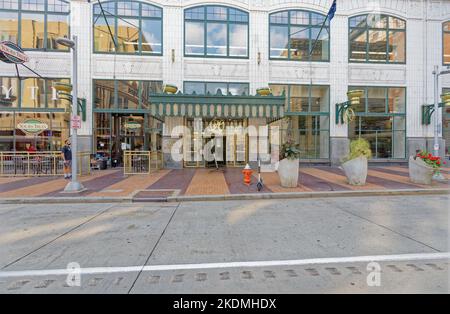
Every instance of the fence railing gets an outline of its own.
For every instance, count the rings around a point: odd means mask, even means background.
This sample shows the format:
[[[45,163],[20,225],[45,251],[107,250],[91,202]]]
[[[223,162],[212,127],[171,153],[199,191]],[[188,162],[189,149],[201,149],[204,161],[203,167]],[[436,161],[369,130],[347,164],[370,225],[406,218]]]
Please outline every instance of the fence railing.
[[[0,177],[13,177],[18,176],[22,177],[45,176],[56,176],[63,175],[64,165],[64,161],[60,151],[52,151],[48,152],[0,152]],[[81,152],[77,154],[77,159],[79,167],[78,170],[79,175],[86,175],[90,174],[90,163],[91,161],[89,152]]]
[[[162,152],[156,151],[124,151],[124,175],[149,174],[154,171],[156,171],[163,168],[163,157]]]

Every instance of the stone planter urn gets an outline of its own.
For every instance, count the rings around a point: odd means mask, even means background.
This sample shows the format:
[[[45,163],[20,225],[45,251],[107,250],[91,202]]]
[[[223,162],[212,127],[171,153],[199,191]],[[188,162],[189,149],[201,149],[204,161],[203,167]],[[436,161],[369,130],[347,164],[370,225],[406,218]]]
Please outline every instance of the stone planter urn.
[[[418,184],[431,185],[432,183],[433,176],[435,172],[435,171],[432,166],[427,165],[424,161],[419,158],[415,159],[412,155],[409,160],[409,175],[411,182]]]
[[[286,158],[279,162],[278,171],[279,179],[280,177],[281,186],[287,188],[294,188],[298,186],[299,168],[299,159],[295,159],[291,160]]]
[[[362,156],[345,162],[342,165],[345,174],[350,185],[360,186],[366,184],[367,175],[368,171],[368,161],[366,157]]]

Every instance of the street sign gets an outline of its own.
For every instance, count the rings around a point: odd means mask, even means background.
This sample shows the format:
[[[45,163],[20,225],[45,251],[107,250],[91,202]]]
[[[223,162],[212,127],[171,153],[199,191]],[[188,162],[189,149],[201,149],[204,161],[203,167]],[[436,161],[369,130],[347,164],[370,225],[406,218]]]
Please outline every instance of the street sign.
[[[12,42],[8,41],[1,41],[0,44],[0,61],[7,63],[22,64],[29,61],[29,57],[25,54],[21,47],[20,47]]]
[[[71,119],[71,128],[74,129],[81,129],[81,117],[79,116],[73,116]]]

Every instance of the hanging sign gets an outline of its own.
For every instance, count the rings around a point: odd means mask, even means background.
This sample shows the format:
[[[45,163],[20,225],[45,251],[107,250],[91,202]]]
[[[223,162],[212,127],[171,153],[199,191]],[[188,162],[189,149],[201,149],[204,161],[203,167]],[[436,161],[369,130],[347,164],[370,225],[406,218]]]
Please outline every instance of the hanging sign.
[[[22,64],[29,61],[29,58],[20,47],[12,42],[8,41],[1,41],[0,44],[0,61],[7,63]]]
[[[129,130],[132,131],[137,130],[141,128],[141,124],[137,122],[133,121],[129,121],[125,123],[124,127]]]
[[[21,130],[26,133],[36,135],[48,129],[49,128],[47,123],[41,121],[36,119],[27,119],[17,125],[17,128]]]

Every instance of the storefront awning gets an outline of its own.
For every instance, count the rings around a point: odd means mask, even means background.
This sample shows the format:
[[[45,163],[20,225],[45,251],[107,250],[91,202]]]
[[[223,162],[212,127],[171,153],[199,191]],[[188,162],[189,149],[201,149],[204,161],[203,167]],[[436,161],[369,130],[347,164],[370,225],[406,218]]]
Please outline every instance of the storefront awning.
[[[221,95],[220,93],[216,95],[207,94],[207,95],[186,94],[180,93],[174,94],[154,94],[150,95],[150,108],[152,116],[159,117],[171,116],[173,117],[182,116],[194,118],[199,117],[222,118],[231,119],[254,118],[264,118],[271,119],[282,118],[284,115],[285,96],[258,96],[247,96]]]

